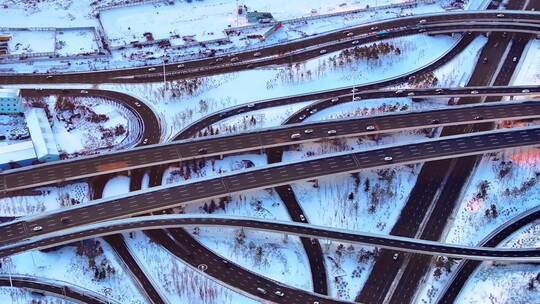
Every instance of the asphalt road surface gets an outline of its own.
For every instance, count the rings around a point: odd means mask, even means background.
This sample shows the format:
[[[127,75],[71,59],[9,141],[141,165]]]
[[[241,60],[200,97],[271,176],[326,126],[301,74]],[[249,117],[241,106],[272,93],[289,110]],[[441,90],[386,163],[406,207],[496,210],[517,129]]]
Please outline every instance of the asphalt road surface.
[[[290,125],[234,135],[228,135],[154,145],[106,154],[48,163],[11,170],[0,173],[0,192],[18,190],[59,182],[79,179],[138,168],[171,163],[180,161],[287,145],[333,137],[354,136],[407,130],[487,121],[526,119],[540,116],[540,105],[534,101],[508,104],[459,108],[455,107],[447,109],[376,116],[365,118],[319,122],[307,124]],[[509,88],[508,91],[528,90],[533,93],[540,90],[540,86],[526,88]],[[294,134],[298,134],[299,138],[292,138]],[[329,135],[332,130],[337,134]]]
[[[364,151],[331,154],[321,157],[293,162],[265,166],[231,173],[216,177],[198,180],[183,184],[175,184],[127,194],[122,197],[115,197],[98,200],[82,205],[69,207],[58,210],[21,218],[14,222],[0,225],[0,244],[14,243],[29,237],[39,235],[85,224],[156,211],[187,203],[225,196],[235,193],[284,185],[294,181],[308,180],[318,177],[355,172],[364,169],[379,168],[439,159],[446,159],[469,155],[475,155],[517,147],[536,146],[540,144],[540,128],[529,128],[504,131],[491,132],[462,136],[456,136]]]

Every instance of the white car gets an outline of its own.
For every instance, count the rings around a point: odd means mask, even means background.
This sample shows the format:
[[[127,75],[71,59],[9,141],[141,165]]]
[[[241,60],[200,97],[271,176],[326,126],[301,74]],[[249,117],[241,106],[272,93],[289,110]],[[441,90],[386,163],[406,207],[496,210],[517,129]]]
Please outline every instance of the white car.
[[[366,128],[367,131],[375,131],[376,129],[377,128],[373,125],[368,125]]]
[[[177,65],[177,69],[178,67],[179,69],[184,67],[186,65],[182,64]]]
[[[332,101],[330,102],[335,103],[339,101],[339,98],[334,98],[330,100]]]
[[[354,35],[354,33],[350,32],[346,34],[348,35],[346,36],[350,37]]]
[[[283,297],[284,295],[284,293],[283,292],[278,290],[279,291],[275,291],[274,294],[280,297]]]
[[[389,162],[393,161],[393,157],[389,156],[385,156],[387,157],[384,157],[384,161]]]
[[[257,57],[261,56],[261,52],[256,52],[252,55],[255,57]]]
[[[479,93],[477,90],[472,90],[470,93],[475,95]]]
[[[34,226],[32,229],[32,231],[37,232],[41,231],[42,229],[43,231],[43,227],[41,226]]]
[[[530,93],[530,90],[528,89],[524,89],[523,88],[522,93]]]
[[[396,89],[395,94],[402,94],[404,91],[400,89],[398,90],[397,91]]]
[[[234,57],[230,59],[230,62],[237,62],[239,60],[238,57]]]
[[[505,15],[501,13],[499,14],[497,14],[496,17],[500,18],[504,18]]]
[[[299,216],[301,220],[301,221],[305,222],[306,220],[304,215],[303,214],[299,214],[301,215]]]
[[[413,96],[416,94],[414,92],[410,92],[406,95],[409,96]]]
[[[335,130],[330,130],[326,132],[328,133],[327,134],[331,136],[334,135],[338,134],[337,133],[337,131]]]
[[[292,134],[290,138],[293,140],[297,140],[301,138],[301,134],[299,133],[296,133]]]
[[[84,94],[88,94],[88,91],[86,90],[81,90],[80,93]]]
[[[394,253],[393,258],[393,260],[398,260],[399,256],[399,253]]]
[[[257,291],[262,294],[267,294],[267,291],[265,289],[258,287],[257,286]]]
[[[313,133],[314,130],[312,129],[308,129],[304,130],[305,135],[306,134],[310,134]]]
[[[419,21],[419,24],[424,24],[428,21],[425,19],[423,19]]]
[[[360,41],[356,40],[351,43],[354,45],[355,45],[359,43],[359,42]]]
[[[321,54],[325,54],[327,52],[324,48],[322,51],[321,49],[319,53]]]
[[[149,69],[147,70],[151,72],[156,70],[156,68],[154,67],[150,67],[152,68],[147,68]]]

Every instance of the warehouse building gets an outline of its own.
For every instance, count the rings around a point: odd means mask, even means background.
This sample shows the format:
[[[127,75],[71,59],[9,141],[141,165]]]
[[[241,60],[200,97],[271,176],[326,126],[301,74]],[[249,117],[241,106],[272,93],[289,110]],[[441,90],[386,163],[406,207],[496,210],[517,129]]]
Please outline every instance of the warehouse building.
[[[36,156],[39,161],[46,162],[57,160],[59,159],[59,153],[48,118],[44,109],[38,108],[32,108],[25,112],[27,126],[33,143]]]

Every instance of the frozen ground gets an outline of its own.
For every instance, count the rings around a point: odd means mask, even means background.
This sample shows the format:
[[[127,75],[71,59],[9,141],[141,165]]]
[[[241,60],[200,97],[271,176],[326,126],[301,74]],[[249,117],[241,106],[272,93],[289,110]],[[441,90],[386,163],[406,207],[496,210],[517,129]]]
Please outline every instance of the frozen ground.
[[[36,195],[26,195],[6,197],[0,198],[0,217],[24,216],[25,215],[35,214],[60,208],[86,202],[90,199],[88,185],[85,183],[71,183],[61,187],[45,187],[36,189]]]

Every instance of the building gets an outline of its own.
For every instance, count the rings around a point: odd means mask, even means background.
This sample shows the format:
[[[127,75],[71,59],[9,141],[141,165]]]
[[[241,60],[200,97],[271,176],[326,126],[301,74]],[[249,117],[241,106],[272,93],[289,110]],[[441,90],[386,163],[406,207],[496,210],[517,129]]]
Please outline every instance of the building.
[[[0,89],[0,114],[15,114],[22,113],[23,109],[22,108],[22,101],[20,97],[20,93],[19,90],[11,89]]]
[[[23,142],[6,145],[0,145],[0,169],[6,170],[7,169],[30,165],[36,160],[36,156],[34,148],[32,141],[25,141]]]
[[[27,126],[33,143],[36,156],[39,161],[46,162],[57,160],[59,159],[59,153],[48,118],[44,109],[38,108],[30,108],[25,114]]]
[[[267,12],[262,12],[255,11],[251,12],[247,12],[246,16],[249,23],[270,23],[274,21],[273,15],[271,13]]]

